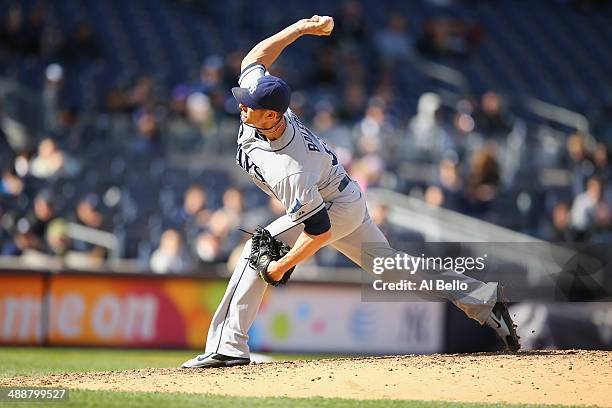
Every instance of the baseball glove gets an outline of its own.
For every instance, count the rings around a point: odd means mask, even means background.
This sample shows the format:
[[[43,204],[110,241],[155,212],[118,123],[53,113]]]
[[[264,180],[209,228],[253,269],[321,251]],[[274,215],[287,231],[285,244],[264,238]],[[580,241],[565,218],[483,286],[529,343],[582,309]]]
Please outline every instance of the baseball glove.
[[[261,227],[257,227],[255,230],[251,239],[252,243],[251,252],[249,258],[249,263],[252,268],[256,270],[260,278],[268,284],[272,286],[278,286],[282,284],[286,284],[290,277],[295,267],[287,271],[279,281],[274,280],[268,275],[267,270],[269,264],[273,261],[277,261],[289,252],[290,247],[272,236],[269,231]]]

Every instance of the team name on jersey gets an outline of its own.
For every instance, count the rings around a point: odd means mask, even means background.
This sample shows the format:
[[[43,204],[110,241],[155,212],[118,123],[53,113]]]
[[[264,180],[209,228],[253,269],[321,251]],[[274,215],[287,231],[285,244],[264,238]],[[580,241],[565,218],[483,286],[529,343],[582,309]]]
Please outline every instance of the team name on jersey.
[[[237,149],[236,158],[236,163],[246,172],[253,177],[254,177],[260,181],[265,183],[265,180],[262,174],[261,170],[252,160],[242,148],[242,145],[238,145]]]

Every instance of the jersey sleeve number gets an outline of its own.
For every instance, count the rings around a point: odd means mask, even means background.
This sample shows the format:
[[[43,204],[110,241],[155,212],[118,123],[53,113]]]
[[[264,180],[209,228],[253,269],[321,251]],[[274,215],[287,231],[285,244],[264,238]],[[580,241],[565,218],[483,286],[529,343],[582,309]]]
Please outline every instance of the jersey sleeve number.
[[[334,166],[338,164],[338,160],[336,155],[333,151],[329,149],[324,141],[320,140],[325,151],[327,153],[331,156],[332,160],[332,165]]]

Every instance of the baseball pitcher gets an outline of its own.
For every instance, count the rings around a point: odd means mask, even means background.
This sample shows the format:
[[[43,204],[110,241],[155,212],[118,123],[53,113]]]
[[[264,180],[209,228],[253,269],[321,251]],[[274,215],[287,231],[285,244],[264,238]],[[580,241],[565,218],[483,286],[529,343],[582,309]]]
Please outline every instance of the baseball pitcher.
[[[256,45],[243,59],[238,85],[231,90],[239,104],[241,122],[238,132],[236,162],[263,191],[281,201],[287,213],[267,226],[256,230],[252,238],[246,243],[223,298],[211,322],[204,353],[183,363],[182,368],[223,367],[250,363],[247,333],[255,318],[267,286],[285,283],[296,265],[310,257],[323,246],[330,245],[372,274],[373,258],[398,254],[369,217],[364,196],[358,185],[350,178],[332,150],[316,135],[309,130],[289,108],[291,90],[283,80],[268,73],[266,69],[271,66],[286,47],[304,35],[329,36],[333,28],[333,18],[316,15],[308,19],[302,19]],[[486,283],[449,271],[436,276],[467,283],[468,291],[435,292],[435,296],[451,301],[473,319],[492,327],[512,352],[520,349],[518,339],[498,283]],[[431,273],[418,271],[412,277],[414,281],[432,279]],[[367,250],[362,249],[367,242]]]

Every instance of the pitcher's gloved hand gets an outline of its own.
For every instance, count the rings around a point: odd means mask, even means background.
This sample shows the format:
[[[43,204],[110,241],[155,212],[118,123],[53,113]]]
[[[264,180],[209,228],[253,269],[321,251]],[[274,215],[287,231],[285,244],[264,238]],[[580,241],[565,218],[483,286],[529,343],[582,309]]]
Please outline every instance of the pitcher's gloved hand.
[[[272,236],[269,231],[261,227],[257,227],[255,230],[251,239],[252,243],[249,259],[249,265],[256,270],[260,278],[268,284],[272,286],[277,286],[282,284],[286,284],[295,268],[295,266],[287,271],[279,281],[275,280],[270,277],[267,270],[269,264],[273,261],[277,261],[289,252],[290,247]]]

